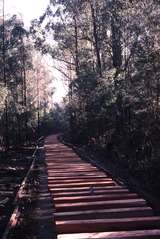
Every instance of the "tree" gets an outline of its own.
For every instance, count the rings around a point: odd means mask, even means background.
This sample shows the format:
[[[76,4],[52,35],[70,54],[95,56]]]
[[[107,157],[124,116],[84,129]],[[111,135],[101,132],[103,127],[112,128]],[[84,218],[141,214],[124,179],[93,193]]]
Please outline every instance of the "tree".
[[[33,124],[37,129],[37,119],[36,112],[42,111],[42,107],[47,113],[47,109],[49,106],[49,99],[52,97],[50,93],[52,87],[49,88],[49,84],[46,88],[45,84],[50,82],[51,78],[50,74],[47,69],[47,64],[35,62],[33,53],[34,51],[35,56],[39,53],[35,51],[32,42],[27,31],[23,28],[23,22],[15,16],[14,16],[7,20],[6,20],[4,25],[0,25],[0,26],[1,44],[3,39],[3,35],[5,34],[4,41],[4,47],[2,43],[1,45],[0,54],[1,63],[0,72],[0,78],[2,87],[1,92],[1,96],[4,103],[5,100],[5,108],[2,104],[1,113],[1,137],[3,137],[4,143],[6,150],[11,146],[21,145],[30,141],[32,136],[32,132]],[[41,84],[43,88],[39,97],[41,97],[41,103],[39,100],[39,104],[37,107],[37,85],[35,85],[35,79],[39,80]],[[40,74],[35,76],[35,67],[38,71],[38,66],[40,70]],[[31,94],[36,98],[36,102],[32,103],[32,99]],[[43,81],[45,77],[49,80],[45,82],[41,82],[41,78],[43,78]],[[4,59],[4,48],[5,50],[5,62]],[[5,70],[5,78],[4,75],[4,68]],[[32,83],[32,90],[30,87]],[[3,30],[5,25],[5,31]]]

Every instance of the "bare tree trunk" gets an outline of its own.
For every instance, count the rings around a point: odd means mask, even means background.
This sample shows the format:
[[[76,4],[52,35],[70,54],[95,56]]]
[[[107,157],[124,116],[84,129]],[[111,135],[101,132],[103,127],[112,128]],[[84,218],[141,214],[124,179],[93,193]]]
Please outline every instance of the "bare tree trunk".
[[[40,136],[40,100],[39,96],[40,98],[39,85],[39,79],[38,68],[37,71],[37,77],[36,75],[37,79],[36,85],[37,87],[37,138],[41,137]]]
[[[76,14],[73,18],[74,20],[74,24],[75,38],[75,63],[77,77],[79,74],[79,63],[78,48],[78,30],[77,21]]]
[[[23,36],[21,36],[22,51],[21,55],[22,61],[22,86],[23,84],[22,89],[22,105],[24,108],[24,112],[25,116],[24,120],[25,134],[25,141],[29,140],[28,139],[28,124],[27,109],[27,93],[26,78],[26,69],[25,54],[25,48],[23,40]]]
[[[6,58],[5,51],[6,53],[5,44],[5,5],[4,0],[3,1],[3,78],[5,85],[6,88],[7,86],[6,71]],[[5,104],[5,108],[4,112],[5,118],[5,132],[4,136],[5,146],[5,150],[8,150],[9,146],[9,135],[8,120],[8,97],[6,97]]]
[[[92,2],[90,2],[91,11],[92,17],[93,29],[93,33],[94,39],[95,49],[97,61],[97,66],[99,75],[102,76],[102,67],[100,53],[99,44],[98,40],[99,42],[98,35],[97,26],[96,22],[95,9]]]
[[[119,70],[122,64],[122,53],[121,38],[120,21],[119,17],[117,13],[116,3],[117,2],[113,1],[112,6],[112,10],[111,23],[112,39],[112,44],[113,62],[113,66]]]
[[[25,136],[27,142],[28,139],[28,123],[27,108],[27,92],[26,77],[26,71],[25,62],[24,43],[23,44],[23,78],[24,94],[24,99],[25,115]]]

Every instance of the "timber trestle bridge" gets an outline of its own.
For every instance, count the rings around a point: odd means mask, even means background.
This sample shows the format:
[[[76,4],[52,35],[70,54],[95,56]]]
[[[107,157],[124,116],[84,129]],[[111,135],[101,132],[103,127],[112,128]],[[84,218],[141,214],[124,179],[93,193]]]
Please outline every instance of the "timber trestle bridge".
[[[150,238],[160,238],[160,217],[154,215],[152,208],[148,206],[147,202],[135,193],[131,192],[124,186],[120,185],[104,172],[88,162],[83,161],[72,149],[60,143],[55,136],[50,136],[45,140],[46,161],[48,176],[48,184],[54,206],[53,220],[55,223],[56,233],[58,239],[125,239]]]

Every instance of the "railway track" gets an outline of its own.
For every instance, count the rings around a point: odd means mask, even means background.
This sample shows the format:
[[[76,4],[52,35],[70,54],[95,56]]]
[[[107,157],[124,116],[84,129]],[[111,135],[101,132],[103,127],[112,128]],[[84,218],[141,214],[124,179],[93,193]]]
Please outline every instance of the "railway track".
[[[152,208],[148,205],[146,201],[137,194],[128,190],[125,186],[120,185],[107,175],[104,171],[100,170],[88,162],[83,161],[72,149],[58,142],[56,136],[50,136],[45,140],[46,160],[48,175],[48,184],[54,204],[54,219],[57,237],[59,239],[123,239],[152,238],[160,238],[160,217],[154,215]]]
[[[31,163],[31,157],[26,157],[28,156],[24,154],[23,159],[22,161],[22,152],[10,152],[7,158],[3,159],[0,160],[0,238],[2,238],[2,234],[3,235],[9,221],[12,213],[14,210],[15,204],[14,206],[15,199],[17,195],[19,189],[24,177],[26,174],[29,167]]]
[[[17,164],[17,159],[14,158],[12,154],[11,155],[12,159],[9,160],[9,164],[8,167],[5,161],[3,166],[3,164],[2,163],[1,176],[2,184],[0,184],[0,197],[5,197],[6,201],[7,202],[3,204],[3,200],[1,201],[4,209],[4,211],[1,211],[1,215],[0,216],[2,220],[0,222],[1,231],[0,232],[0,238],[3,239],[8,239],[10,236],[11,231],[15,228],[21,213],[20,201],[24,192],[25,187],[31,172],[33,169],[35,163],[36,157],[36,153],[38,148],[36,145],[36,148],[29,153],[24,157],[20,156],[20,160]],[[5,171],[5,175],[3,175],[4,173]]]

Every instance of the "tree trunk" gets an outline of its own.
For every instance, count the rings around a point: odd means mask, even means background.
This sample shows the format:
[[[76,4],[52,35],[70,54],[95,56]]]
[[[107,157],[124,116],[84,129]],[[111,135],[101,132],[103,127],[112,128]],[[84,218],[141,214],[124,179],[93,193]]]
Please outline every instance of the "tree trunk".
[[[26,70],[25,55],[25,48],[23,40],[23,37],[21,37],[22,51],[22,71],[23,87],[23,105],[25,110],[24,111],[24,115],[25,113],[24,117],[25,117],[24,121],[25,133],[25,141],[29,140],[28,139],[28,124],[27,109],[27,90],[26,86],[27,88],[26,83]]]
[[[111,23],[112,39],[112,44],[113,62],[113,66],[119,70],[122,64],[122,53],[121,38],[120,21],[120,19],[117,13],[117,8],[116,3],[117,2],[113,1],[112,6],[112,10]]]
[[[102,76],[102,67],[100,53],[99,44],[98,40],[99,42],[98,35],[97,26],[96,22],[95,9],[92,2],[90,2],[91,11],[92,17],[93,31],[93,35],[94,39],[95,49],[97,61],[97,66],[99,75]]]
[[[75,38],[75,63],[77,77],[79,74],[79,63],[78,48],[78,30],[77,21],[76,14],[73,18],[74,20],[74,24]]]
[[[5,39],[5,11],[4,0],[3,1],[3,41],[2,39],[3,43],[3,54],[2,52],[3,56],[3,78],[6,89],[7,87],[6,70],[6,56]],[[6,96],[5,105],[4,116],[5,114],[5,129],[4,138],[5,146],[5,150],[8,150],[9,146],[9,136],[8,119],[8,96]]]

